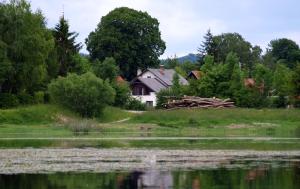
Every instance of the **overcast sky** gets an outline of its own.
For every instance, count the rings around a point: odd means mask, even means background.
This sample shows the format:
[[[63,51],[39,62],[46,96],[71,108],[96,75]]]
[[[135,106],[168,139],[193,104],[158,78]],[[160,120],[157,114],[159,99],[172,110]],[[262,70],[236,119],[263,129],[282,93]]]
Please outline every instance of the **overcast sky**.
[[[260,45],[264,50],[271,39],[286,37],[293,40],[300,44],[300,0],[31,0],[33,10],[41,8],[47,20],[48,25],[51,29],[57,23],[64,9],[65,16],[69,21],[71,30],[79,33],[78,41],[83,43],[90,32],[94,30],[102,17],[115,8],[124,6],[139,10],[146,11],[153,17],[157,18],[160,23],[160,29],[162,34],[162,38],[166,43],[167,48],[162,58],[176,55],[181,56],[190,53],[194,53],[201,42],[206,31],[210,28],[213,34],[215,35],[227,32],[238,32],[248,41],[255,45]],[[84,46],[83,53],[87,52]]]

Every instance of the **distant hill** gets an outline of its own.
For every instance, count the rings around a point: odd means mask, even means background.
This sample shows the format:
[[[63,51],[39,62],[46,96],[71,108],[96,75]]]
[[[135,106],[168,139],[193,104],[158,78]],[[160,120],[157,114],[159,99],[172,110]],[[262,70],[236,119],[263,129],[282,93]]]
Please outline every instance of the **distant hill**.
[[[185,56],[179,57],[176,59],[181,63],[186,62],[184,61],[189,61],[194,63],[197,62],[198,58],[196,54],[193,54],[191,53]]]
[[[198,56],[195,54],[189,53],[191,54],[185,55],[187,56],[177,57],[178,62],[181,63],[186,62],[184,61],[189,61],[193,63],[196,63],[198,60]],[[165,64],[167,59],[162,59],[161,62],[163,64]]]

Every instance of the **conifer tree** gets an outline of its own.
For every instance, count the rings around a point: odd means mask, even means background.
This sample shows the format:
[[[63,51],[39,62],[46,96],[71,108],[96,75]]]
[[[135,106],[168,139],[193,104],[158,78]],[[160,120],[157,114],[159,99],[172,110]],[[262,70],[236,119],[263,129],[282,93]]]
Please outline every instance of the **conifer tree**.
[[[75,32],[70,32],[69,29],[69,25],[67,20],[65,20],[64,16],[62,16],[59,21],[59,22],[55,27],[53,31],[53,35],[55,39],[55,42],[56,46],[59,65],[59,75],[62,76],[66,76],[68,71],[74,66],[72,63],[72,59],[74,55],[78,53],[82,46],[81,43],[76,43],[75,40],[76,38],[79,34]]]

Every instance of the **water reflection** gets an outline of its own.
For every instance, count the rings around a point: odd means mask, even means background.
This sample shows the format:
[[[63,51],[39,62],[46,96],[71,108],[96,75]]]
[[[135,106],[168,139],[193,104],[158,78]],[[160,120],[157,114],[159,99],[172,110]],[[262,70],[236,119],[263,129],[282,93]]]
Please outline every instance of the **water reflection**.
[[[263,164],[250,168],[233,168],[235,169],[222,168],[207,170],[178,170],[176,171],[150,170],[127,172],[93,173],[68,173],[46,174],[28,174],[6,175],[0,175],[0,188],[3,189],[84,189],[167,189],[209,189],[216,188],[221,189],[225,188],[236,189],[268,188],[277,189],[299,189],[300,183],[300,164],[299,163],[292,163],[288,166],[267,166]]]

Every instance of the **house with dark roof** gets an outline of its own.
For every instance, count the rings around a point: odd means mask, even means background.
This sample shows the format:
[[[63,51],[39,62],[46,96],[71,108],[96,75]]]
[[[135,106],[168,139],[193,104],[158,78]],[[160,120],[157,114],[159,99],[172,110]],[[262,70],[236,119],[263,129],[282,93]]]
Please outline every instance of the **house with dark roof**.
[[[157,105],[156,95],[160,90],[165,89],[166,89],[172,86],[172,82],[174,74],[176,74],[175,70],[171,69],[166,69],[162,66],[158,69],[148,69],[142,72],[139,69],[138,72],[137,77],[130,82],[130,86],[132,91],[132,95],[135,99],[139,100],[143,103],[150,107],[153,107]],[[188,85],[188,81],[186,79],[179,75],[179,81],[181,85]]]

